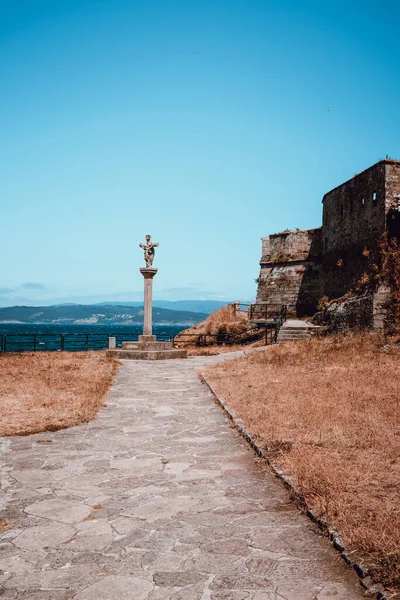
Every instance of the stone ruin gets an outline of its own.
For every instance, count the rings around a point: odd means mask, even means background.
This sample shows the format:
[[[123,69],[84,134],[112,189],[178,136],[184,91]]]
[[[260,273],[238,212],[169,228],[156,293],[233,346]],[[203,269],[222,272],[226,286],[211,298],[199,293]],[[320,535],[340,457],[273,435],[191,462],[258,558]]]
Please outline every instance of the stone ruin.
[[[262,253],[258,283],[257,302],[288,305],[293,315],[300,316],[316,314],[318,301],[324,296],[331,300],[348,294],[362,276],[366,268],[366,257],[371,253],[377,253],[379,241],[385,233],[400,238],[400,160],[384,159],[325,194],[322,200],[323,208],[322,228],[307,230],[285,231],[262,238]],[[363,309],[369,316],[365,317],[366,325],[380,327],[382,323],[381,309],[384,302],[385,290],[379,289],[375,298],[364,299]],[[358,313],[353,305],[349,313]]]

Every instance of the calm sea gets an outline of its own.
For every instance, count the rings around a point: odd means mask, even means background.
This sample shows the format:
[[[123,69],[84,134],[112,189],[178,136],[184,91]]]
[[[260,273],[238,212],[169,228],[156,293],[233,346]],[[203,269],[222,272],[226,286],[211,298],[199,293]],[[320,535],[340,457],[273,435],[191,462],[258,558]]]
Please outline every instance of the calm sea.
[[[77,351],[82,350],[96,350],[108,347],[108,337],[116,337],[117,347],[121,347],[122,341],[136,341],[142,332],[142,325],[111,325],[41,324],[8,324],[0,323],[0,351],[44,351],[71,350]],[[154,325],[153,332],[159,341],[169,340],[185,328],[184,326],[169,325]]]

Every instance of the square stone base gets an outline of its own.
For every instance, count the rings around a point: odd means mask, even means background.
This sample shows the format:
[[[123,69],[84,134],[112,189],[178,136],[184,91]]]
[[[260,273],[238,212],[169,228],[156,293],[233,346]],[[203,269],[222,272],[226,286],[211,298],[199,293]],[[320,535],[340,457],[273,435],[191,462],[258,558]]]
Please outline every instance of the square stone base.
[[[155,341],[151,341],[141,342],[140,337],[143,336],[139,336],[139,342],[127,342],[129,341],[122,342],[122,350],[150,350],[154,351],[165,350],[174,350],[173,345],[171,341],[159,342]]]
[[[178,349],[156,350],[132,349],[134,350],[113,349],[107,350],[106,355],[109,357],[113,357],[119,359],[144,360],[162,360],[179,359],[187,358],[187,350]]]
[[[138,338],[138,342],[141,343],[153,343],[157,341],[156,336],[157,335],[139,335]]]
[[[168,360],[178,358],[187,358],[187,350],[177,349],[173,347],[172,341],[156,342],[156,336],[140,335],[138,342],[123,341],[121,349],[113,348],[108,349],[106,353],[107,357],[114,357],[120,359],[143,360]]]

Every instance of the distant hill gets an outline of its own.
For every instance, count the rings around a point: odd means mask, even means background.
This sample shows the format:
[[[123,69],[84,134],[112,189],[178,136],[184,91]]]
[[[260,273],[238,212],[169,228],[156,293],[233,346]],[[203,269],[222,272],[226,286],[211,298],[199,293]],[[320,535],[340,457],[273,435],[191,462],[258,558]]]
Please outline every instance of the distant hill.
[[[191,300],[169,301],[157,300],[159,301],[154,301],[154,305],[158,307],[167,309],[188,311],[195,312],[200,312],[209,314],[228,304],[228,301],[199,300]]]
[[[157,307],[177,311],[185,311],[205,313],[209,314],[217,310],[221,307],[229,303],[228,301],[200,300],[181,300],[177,301],[159,300],[153,300],[153,307]],[[143,306],[143,302],[135,301],[137,302],[104,302],[96,304],[95,306],[112,306],[116,305],[123,306],[132,306],[136,307]]]
[[[143,306],[122,305],[114,304],[100,305],[64,305],[39,307],[19,306],[0,308],[0,322],[4,322],[63,324],[61,323],[72,324],[139,324],[143,323]],[[192,325],[202,321],[207,317],[207,313],[194,312],[179,310],[171,310],[153,306],[153,323],[165,325]]]

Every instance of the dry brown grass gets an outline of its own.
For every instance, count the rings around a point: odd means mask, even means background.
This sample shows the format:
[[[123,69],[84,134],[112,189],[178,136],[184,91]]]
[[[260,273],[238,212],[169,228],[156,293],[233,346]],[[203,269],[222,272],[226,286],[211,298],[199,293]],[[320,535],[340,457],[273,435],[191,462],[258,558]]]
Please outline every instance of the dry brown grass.
[[[217,390],[271,454],[273,461],[291,475],[296,486],[311,507],[325,515],[344,540],[347,548],[376,564],[375,577],[399,593],[400,589],[400,411],[399,389],[400,375],[400,348],[397,344],[383,351],[381,336],[370,333],[349,336],[335,336],[272,347],[206,369],[206,373]]]
[[[106,358],[105,354],[100,352],[78,353],[44,353],[0,354],[0,436],[23,435],[46,431],[53,431],[87,422],[93,419],[103,404],[104,398],[112,382],[118,364],[115,360]]]

